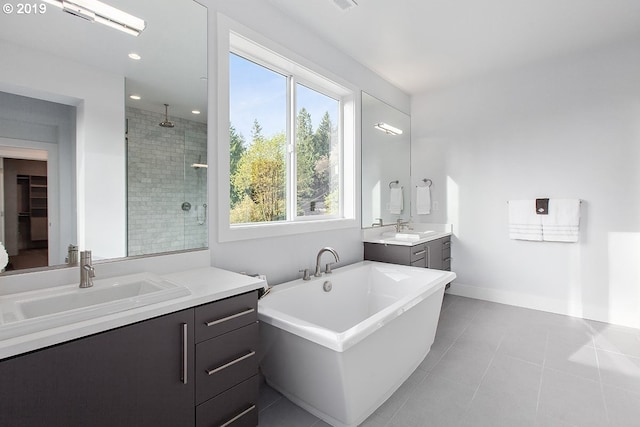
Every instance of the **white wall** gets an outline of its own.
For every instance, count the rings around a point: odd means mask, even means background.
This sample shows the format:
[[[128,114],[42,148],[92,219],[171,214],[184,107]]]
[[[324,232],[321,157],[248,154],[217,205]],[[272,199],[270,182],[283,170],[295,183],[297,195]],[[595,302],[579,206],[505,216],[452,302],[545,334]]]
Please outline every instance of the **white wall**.
[[[640,327],[640,159],[640,43],[607,46],[600,49],[555,59],[498,75],[487,76],[455,87],[421,94],[412,98],[412,175],[415,179],[424,176],[433,179],[433,199],[440,206],[432,215],[419,217],[422,222],[453,222],[453,269],[459,276],[450,291],[454,293],[632,326]],[[538,197],[583,199],[580,243],[529,242],[509,240],[507,230],[507,199],[532,199]]]
[[[332,73],[354,84],[369,93],[405,112],[409,111],[410,101],[408,96],[347,56],[325,43],[292,20],[281,14],[266,2],[255,0],[239,0],[231,2],[218,2],[211,0],[202,2],[209,10],[209,106],[217,106],[217,88],[213,86],[217,79],[217,56],[228,52],[216,52],[216,12],[221,13],[293,52],[304,57]],[[235,271],[267,274],[269,284],[276,284],[299,277],[298,269],[314,267],[317,252],[324,246],[333,246],[341,257],[341,265],[363,260],[363,248],[359,225],[352,228],[335,231],[222,243],[218,242],[217,184],[214,173],[209,173],[209,201],[211,206],[209,243],[213,265]],[[209,123],[209,164],[217,164],[215,154],[217,150],[215,136],[218,132],[214,108],[210,108]],[[357,198],[359,204],[359,188]]]
[[[0,55],[3,59],[3,64],[0,68],[0,90],[17,94],[75,106],[77,110],[76,122],[77,196],[78,242],[81,249],[92,249],[95,258],[116,258],[126,255],[126,189],[124,129],[124,79],[120,76],[112,75],[79,63],[75,63],[41,52],[35,53],[23,47],[0,41]],[[71,167],[68,157],[63,157],[60,167]]]

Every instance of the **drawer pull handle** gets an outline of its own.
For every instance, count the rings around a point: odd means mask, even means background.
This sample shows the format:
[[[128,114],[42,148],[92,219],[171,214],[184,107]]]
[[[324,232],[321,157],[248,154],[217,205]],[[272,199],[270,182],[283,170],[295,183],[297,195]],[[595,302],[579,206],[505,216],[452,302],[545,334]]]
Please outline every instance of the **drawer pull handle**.
[[[416,256],[422,255],[426,253],[426,250],[420,250],[422,251],[414,252],[413,255]]]
[[[445,262],[449,262],[453,259],[450,257],[446,258],[444,260]]]
[[[445,249],[450,247],[451,243],[452,242],[447,242],[443,243],[443,248],[445,248]]]
[[[212,375],[223,370],[232,366],[238,363],[255,355],[257,353],[254,351],[250,351],[250,352],[232,361],[213,369],[209,370],[206,371],[208,375]]]
[[[255,310],[254,308],[250,308],[241,312],[219,319],[208,322],[205,322],[205,325],[209,327],[209,326],[213,326],[226,321],[249,314],[254,312]]]
[[[181,380],[183,384],[187,384],[188,360],[188,324],[183,322],[182,327],[182,365]]]
[[[236,421],[249,413],[255,409],[256,407],[257,406],[253,405],[248,408],[242,412],[232,418],[220,426],[221,427],[226,427],[230,425]]]

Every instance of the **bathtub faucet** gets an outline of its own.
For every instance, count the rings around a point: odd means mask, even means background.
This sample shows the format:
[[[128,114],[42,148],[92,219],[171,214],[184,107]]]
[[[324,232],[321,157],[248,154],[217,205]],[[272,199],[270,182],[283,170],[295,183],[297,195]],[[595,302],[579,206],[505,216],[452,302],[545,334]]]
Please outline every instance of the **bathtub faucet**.
[[[336,250],[330,247],[324,247],[318,252],[316,265],[314,277],[322,277],[321,268],[321,257],[324,252],[330,252],[334,257],[336,262],[340,261]],[[331,263],[327,263],[325,273],[331,273],[331,266],[330,268]]]

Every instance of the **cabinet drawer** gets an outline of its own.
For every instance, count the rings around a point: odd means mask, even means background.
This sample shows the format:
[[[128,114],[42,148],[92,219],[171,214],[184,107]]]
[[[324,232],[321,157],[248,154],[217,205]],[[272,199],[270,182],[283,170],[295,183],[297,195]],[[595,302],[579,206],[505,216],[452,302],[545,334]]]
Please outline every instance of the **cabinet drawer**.
[[[426,257],[413,261],[412,261],[410,265],[414,267],[426,268],[427,266],[426,261]]]
[[[195,376],[196,386],[196,404],[199,404],[226,390],[240,382],[258,373],[258,361],[257,348],[259,340],[258,331],[258,322],[252,324],[200,343],[196,347],[196,372]]]
[[[442,259],[445,260],[451,257],[451,243],[449,239],[442,244]]]
[[[451,257],[450,257],[443,259],[443,261],[442,270],[451,271]]]
[[[427,252],[425,244],[419,244],[421,245],[412,246],[411,249],[411,260],[412,266],[414,261],[417,261],[423,258],[426,258],[426,252]]]
[[[233,387],[227,391],[203,403],[196,408],[196,427],[219,427],[223,426],[244,427],[255,427],[258,423],[258,409],[257,405],[259,385],[259,376],[255,375],[249,379]]]
[[[196,343],[212,338],[257,321],[257,290],[247,293],[201,306],[195,308],[195,339]]]

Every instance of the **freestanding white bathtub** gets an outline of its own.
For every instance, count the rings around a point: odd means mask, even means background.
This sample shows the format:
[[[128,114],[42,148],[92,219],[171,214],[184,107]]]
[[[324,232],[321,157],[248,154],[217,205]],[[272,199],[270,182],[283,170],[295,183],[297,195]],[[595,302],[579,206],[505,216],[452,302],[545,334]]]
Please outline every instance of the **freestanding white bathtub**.
[[[445,286],[457,276],[451,272],[365,261],[337,269],[334,273],[307,281],[299,280],[276,286],[258,305],[262,351],[261,367],[268,383],[291,401],[335,427],[351,427],[360,424],[400,387],[426,356],[434,340]],[[326,293],[322,287],[327,280],[331,282],[332,290]]]

